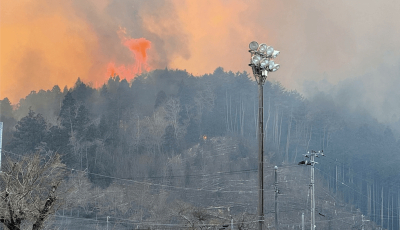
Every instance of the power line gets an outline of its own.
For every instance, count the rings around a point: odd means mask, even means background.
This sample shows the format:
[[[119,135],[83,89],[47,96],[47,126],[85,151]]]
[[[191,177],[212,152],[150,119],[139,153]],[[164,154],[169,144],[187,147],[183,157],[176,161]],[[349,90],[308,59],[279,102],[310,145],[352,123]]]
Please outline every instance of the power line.
[[[215,176],[231,174],[239,174],[244,173],[257,172],[258,168],[249,168],[251,169],[236,170],[232,171],[218,172],[207,174],[197,174],[181,175],[161,176],[150,176],[134,177],[132,178],[139,179],[162,179],[189,177],[200,177]],[[280,166],[280,168],[289,168],[298,166],[295,164],[291,164],[293,165],[288,165]],[[19,157],[23,157],[24,155],[17,154],[9,151],[5,151],[3,152],[9,153],[15,155]],[[268,167],[264,167],[264,169],[271,169],[275,167],[273,166],[266,166]],[[64,167],[70,169],[77,171],[82,171],[84,170],[80,170],[71,168]],[[96,174],[97,175],[107,177],[112,177],[110,176],[100,174]],[[127,179],[132,180],[134,179],[126,178],[119,178],[122,179]],[[94,174],[96,173],[94,173],[86,172],[90,174]]]
[[[255,191],[240,191],[236,190],[232,191],[225,191],[219,188],[220,189],[214,189],[194,188],[182,187],[169,185],[159,184],[148,182],[143,181],[139,181],[127,178],[120,178],[112,176],[102,175],[104,174],[93,173],[76,169],[65,167],[63,168],[73,171],[77,171],[92,175],[99,176],[105,178],[132,182],[141,184],[157,186],[179,189],[187,190],[200,191],[214,192],[231,193],[237,193],[241,194],[246,193],[255,193]],[[224,172],[218,172],[215,174],[204,174],[190,175],[193,176],[199,176],[203,177],[208,176],[219,176],[217,175],[236,173],[251,172],[256,170],[258,169],[247,169],[245,170],[232,171]],[[16,155],[20,157],[24,157],[22,155],[16,154],[11,152],[7,152]],[[294,167],[291,165],[287,165],[289,166],[284,166],[287,167]],[[272,166],[270,167],[266,167],[268,168],[272,168]]]
[[[332,163],[336,164],[340,164],[344,167],[345,167],[350,170],[351,169],[346,162],[343,162],[337,159],[333,159],[333,156],[328,156],[327,159],[329,161]],[[371,181],[366,180],[361,174],[360,176],[362,177],[356,176],[360,173],[358,172],[352,171],[352,173],[354,173],[353,177],[357,178],[362,181],[367,183],[371,183]],[[374,178],[371,178],[369,174],[366,174],[367,179],[374,181]],[[375,172],[381,172],[385,169],[380,169],[382,170],[375,170]],[[393,187],[395,188],[399,188],[400,186],[398,185],[397,187]]]
[[[317,168],[316,169],[322,173],[327,175],[329,177],[333,178],[333,180],[334,180],[351,189],[355,192],[359,194],[368,199],[368,197],[361,193],[344,182],[337,181],[335,177],[334,179],[332,176],[328,174]],[[395,210],[398,208],[392,207],[392,209],[389,208],[389,210]],[[386,211],[387,209],[387,208],[384,203],[383,206]],[[372,201],[376,206],[379,201],[377,202],[376,202]]]

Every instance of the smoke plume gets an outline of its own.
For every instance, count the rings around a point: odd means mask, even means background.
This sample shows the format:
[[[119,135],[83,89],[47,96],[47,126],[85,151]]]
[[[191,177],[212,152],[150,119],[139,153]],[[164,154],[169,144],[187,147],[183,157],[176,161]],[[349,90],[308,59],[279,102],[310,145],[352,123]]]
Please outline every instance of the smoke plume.
[[[395,0],[385,0],[381,1],[367,0],[348,1],[342,0],[279,1],[249,0],[251,1],[224,0],[183,1],[179,0],[96,0],[80,1],[21,0],[19,1],[1,1],[1,53],[0,72],[1,76],[0,97],[9,97],[13,104],[33,90],[50,89],[57,83],[62,88],[66,85],[71,87],[79,76],[85,82],[91,82],[95,85],[101,85],[110,75],[117,74],[131,80],[136,74],[153,69],[162,68],[185,69],[196,76],[212,72],[219,66],[231,71],[250,71],[249,63],[248,45],[250,41],[264,42],[282,52],[276,61],[282,66],[279,71],[270,75],[269,80],[280,81],[285,87],[309,94],[303,82],[317,82],[323,79],[330,84],[335,85],[348,79],[359,79],[361,85],[368,80],[359,76],[367,75],[381,66],[389,65],[385,57],[388,53],[397,60],[400,56],[400,13],[400,2]],[[381,80],[379,88],[373,88],[370,94],[374,96],[391,87],[388,80]],[[121,38],[120,28],[124,28],[124,34]],[[390,78],[393,76],[384,75],[380,78]]]

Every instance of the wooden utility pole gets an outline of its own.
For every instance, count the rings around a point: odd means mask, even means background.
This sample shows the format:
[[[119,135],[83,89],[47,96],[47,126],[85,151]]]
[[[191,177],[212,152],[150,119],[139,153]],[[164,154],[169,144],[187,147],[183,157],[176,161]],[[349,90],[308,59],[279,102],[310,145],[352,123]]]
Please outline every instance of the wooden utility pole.
[[[336,175],[335,190],[336,195],[338,198],[338,173],[337,158],[336,161],[336,172],[335,170]]]
[[[275,229],[277,230],[279,229],[278,216],[278,192],[279,192],[278,188],[277,171],[278,167],[276,166],[274,167],[275,181]]]
[[[383,215],[384,208],[383,203],[384,199],[383,194],[383,188],[382,186],[381,195],[381,225],[383,229],[383,222],[384,224]]]

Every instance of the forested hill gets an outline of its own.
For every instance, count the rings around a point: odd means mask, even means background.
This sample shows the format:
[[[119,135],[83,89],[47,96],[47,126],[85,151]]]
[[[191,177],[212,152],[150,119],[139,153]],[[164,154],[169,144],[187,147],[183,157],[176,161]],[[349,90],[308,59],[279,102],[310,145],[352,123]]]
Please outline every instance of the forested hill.
[[[142,75],[129,82],[116,76],[110,78],[107,83],[97,89],[78,79],[74,87],[61,89],[55,85],[52,90],[31,91],[14,109],[7,98],[1,100],[1,119],[4,123],[3,142],[4,153],[22,155],[39,151],[52,151],[62,153],[65,164],[70,168],[88,172],[90,182],[104,189],[112,185],[118,177],[183,188],[191,188],[204,183],[203,190],[213,191],[212,182],[198,175],[217,175],[221,172],[242,172],[235,174],[237,181],[255,179],[257,166],[257,137],[256,133],[258,100],[256,83],[247,72],[239,73],[225,72],[222,68],[218,68],[211,74],[195,77],[182,70],[156,70]],[[326,157],[318,159],[317,172],[321,177],[324,191],[358,209],[371,220],[386,227],[399,228],[400,185],[400,143],[389,127],[382,125],[366,113],[354,113],[337,105],[330,97],[321,93],[309,101],[298,93],[286,90],[278,83],[265,82],[264,94],[265,154],[271,165],[277,165],[282,168],[296,166],[308,150],[324,150]],[[221,197],[226,200],[229,196],[221,195],[228,191],[257,189],[237,185],[232,182],[221,182],[222,175],[213,181],[220,181],[218,187],[223,193],[215,195],[212,200],[201,200],[203,195],[197,195],[198,200],[192,197],[180,198],[195,205],[210,205]],[[255,213],[255,209],[246,208],[247,212]],[[304,177],[308,178],[308,173],[304,171]],[[180,196],[179,190],[174,196]]]

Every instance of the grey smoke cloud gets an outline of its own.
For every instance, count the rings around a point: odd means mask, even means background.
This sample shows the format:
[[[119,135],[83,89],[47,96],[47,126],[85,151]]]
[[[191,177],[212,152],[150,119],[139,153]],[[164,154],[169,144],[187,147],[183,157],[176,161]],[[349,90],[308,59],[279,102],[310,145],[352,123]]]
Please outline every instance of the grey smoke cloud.
[[[137,0],[117,0],[105,1],[103,7],[99,9],[97,5],[98,1],[83,1],[75,0],[74,5],[81,17],[85,18],[92,26],[99,38],[100,51],[106,62],[111,58],[119,63],[129,64],[134,61],[130,52],[127,48],[121,45],[121,40],[117,33],[121,28],[126,29],[127,36],[134,38],[139,38],[143,37],[151,41],[152,48],[149,50],[150,64],[151,68],[165,68],[174,56],[182,56],[186,58],[190,56],[187,46],[186,36],[179,24],[174,6],[166,0],[149,0],[145,1]],[[150,25],[146,22],[148,19],[155,23]]]
[[[291,25],[279,23],[284,19],[276,19],[277,25],[274,29],[277,37],[282,38],[276,41],[276,47],[283,47],[280,59],[282,66],[276,80],[281,80],[284,86],[297,90],[310,98],[321,90],[332,96],[337,103],[352,109],[365,109],[381,122],[392,123],[397,122],[400,116],[400,107],[398,100],[400,94],[398,88],[400,84],[400,13],[400,2],[388,0],[382,1],[329,1],[296,1],[296,6],[285,10],[287,3],[281,5],[282,18],[289,18]]]
[[[329,83],[325,78],[319,81],[305,81],[304,83],[305,95],[311,98],[317,93],[322,92],[331,96],[335,103],[339,105],[344,106],[352,111],[360,110],[364,110],[368,112],[380,122],[393,125],[396,124],[396,129],[400,118],[400,105],[399,100],[400,96],[400,92],[399,88],[400,84],[400,57],[389,53],[387,53],[381,64],[377,67],[364,74],[342,80],[335,84]]]
[[[165,0],[90,0],[56,1],[39,0],[18,4],[11,2],[1,2],[11,6],[1,7],[1,26],[13,26],[30,36],[31,27],[24,25],[34,21],[33,26],[43,25],[33,38],[23,46],[15,41],[20,38],[18,34],[2,33],[8,39],[2,39],[2,48],[14,45],[19,49],[9,49],[6,60],[2,57],[2,63],[13,59],[14,65],[0,68],[2,78],[1,93],[2,97],[11,95],[13,104],[33,90],[50,89],[55,84],[72,86],[78,76],[84,81],[104,83],[107,63],[113,61],[119,64],[132,64],[135,60],[128,48],[122,45],[118,32],[122,28],[126,28],[126,35],[132,38],[145,38],[151,41],[152,47],[148,51],[148,60],[151,68],[163,68],[167,67],[185,69],[195,75],[210,73],[220,66],[229,71],[251,71],[249,67],[248,43],[253,40],[266,43],[281,51],[276,62],[282,65],[279,71],[270,75],[268,80],[279,81],[288,89],[295,89],[306,95],[312,95],[314,86],[329,86],[331,90],[324,90],[333,94],[340,102],[366,106],[380,121],[391,121],[393,117],[399,117],[400,111],[395,103],[400,53],[400,1],[394,0],[377,1],[373,0],[302,0],[280,1],[251,0],[247,1],[233,0],[205,0],[201,1]],[[58,18],[62,26],[55,25],[49,26],[42,24]],[[62,47],[46,45],[52,43],[62,43]],[[71,38],[72,44],[83,47],[67,47]],[[35,84],[19,87],[34,80]],[[52,41],[52,35],[60,40]],[[66,57],[56,61],[57,57]],[[13,76],[6,79],[2,76]]]

